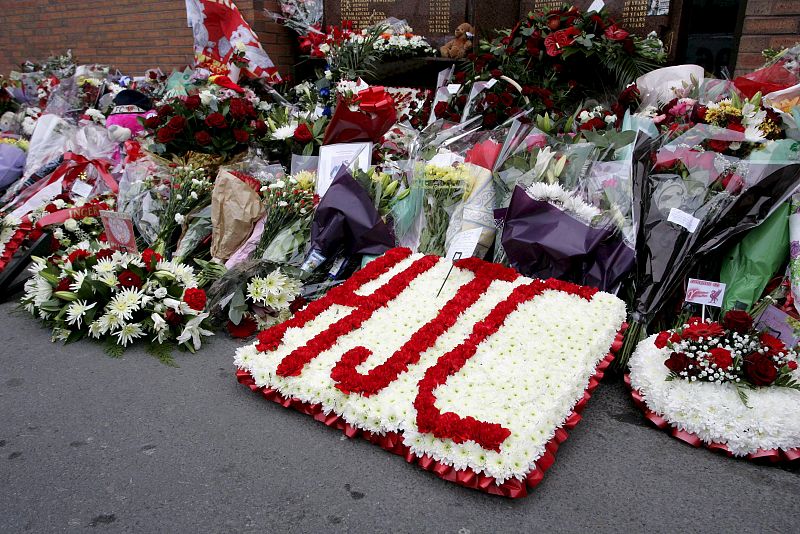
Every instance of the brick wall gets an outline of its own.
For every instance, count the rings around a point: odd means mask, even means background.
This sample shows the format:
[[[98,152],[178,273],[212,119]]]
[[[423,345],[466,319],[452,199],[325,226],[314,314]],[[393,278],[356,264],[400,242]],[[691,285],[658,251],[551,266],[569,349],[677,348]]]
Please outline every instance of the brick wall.
[[[736,73],[741,74],[752,70],[762,65],[764,61],[761,51],[768,48],[778,48],[790,46],[800,41],[800,0],[746,0],[747,2],[737,60]]]
[[[181,67],[191,63],[193,55],[191,30],[187,26],[184,0],[0,0],[0,73],[6,74],[25,59],[42,60],[52,53],[60,53],[70,48],[80,63],[102,63],[117,68],[128,75],[141,75],[147,68],[160,67],[165,70]],[[237,5],[260,38],[264,47],[284,73],[294,63],[293,48],[294,35],[280,25],[268,20],[263,10],[277,11],[278,0],[237,0]]]

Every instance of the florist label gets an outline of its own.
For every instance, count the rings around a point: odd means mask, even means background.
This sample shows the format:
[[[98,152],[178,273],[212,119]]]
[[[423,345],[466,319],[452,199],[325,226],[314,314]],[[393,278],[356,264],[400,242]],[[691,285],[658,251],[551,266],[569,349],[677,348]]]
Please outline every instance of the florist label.
[[[260,333],[257,343],[238,350],[235,360],[242,382],[308,406],[304,411],[329,422],[341,419],[352,428],[381,437],[381,445],[409,457],[437,459],[445,470],[463,484],[463,478],[491,477],[491,484],[522,485],[537,473],[541,479],[542,460],[560,428],[573,416],[599,364],[604,361],[625,315],[624,303],[612,295],[565,282],[528,279],[507,268],[470,257],[453,263],[443,258],[413,254],[407,249],[392,249],[284,323]],[[453,269],[438,298],[443,279]]]
[[[689,279],[686,290],[686,302],[717,307],[721,307],[726,287],[724,283],[693,279]]]

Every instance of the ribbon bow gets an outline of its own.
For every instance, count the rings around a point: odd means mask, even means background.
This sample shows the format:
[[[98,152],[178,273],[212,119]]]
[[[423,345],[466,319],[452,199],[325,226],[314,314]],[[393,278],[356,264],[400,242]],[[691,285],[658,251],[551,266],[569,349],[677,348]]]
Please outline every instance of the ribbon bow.
[[[393,106],[394,102],[393,98],[385,91],[384,87],[378,86],[374,86],[363,90],[356,96],[355,101],[363,111],[374,112]]]

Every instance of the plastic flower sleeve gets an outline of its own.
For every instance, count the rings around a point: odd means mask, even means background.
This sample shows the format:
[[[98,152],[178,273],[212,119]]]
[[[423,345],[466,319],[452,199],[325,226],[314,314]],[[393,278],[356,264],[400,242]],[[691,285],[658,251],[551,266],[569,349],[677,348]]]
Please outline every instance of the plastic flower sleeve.
[[[397,115],[392,97],[381,87],[370,87],[361,91],[351,100],[340,98],[330,122],[326,128],[323,145],[341,143],[363,141],[379,142],[380,138],[392,127],[397,120]]]
[[[784,203],[769,217],[757,227],[749,231],[742,241],[736,244],[724,258],[720,273],[720,281],[727,285],[722,308],[726,310],[741,306],[750,309],[761,296],[768,283],[786,260],[789,249],[789,203]]]
[[[175,251],[173,255],[173,260],[177,262],[183,262],[208,239],[211,238],[213,229],[211,206],[204,206],[186,217],[187,221],[187,225],[177,244]]]

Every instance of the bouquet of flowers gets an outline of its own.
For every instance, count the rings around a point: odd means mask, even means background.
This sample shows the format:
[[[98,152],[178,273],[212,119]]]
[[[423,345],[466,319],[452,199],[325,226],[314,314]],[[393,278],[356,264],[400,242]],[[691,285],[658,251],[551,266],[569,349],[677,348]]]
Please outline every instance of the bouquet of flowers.
[[[635,287],[631,328],[627,332],[621,360],[623,364],[637,342],[643,329],[679,287],[688,272],[703,256],[725,244],[730,238],[759,224],[789,197],[796,188],[800,165],[796,142],[788,139],[750,141],[751,137],[739,129],[697,124],[675,139],[661,146],[655,141],[655,150],[642,152],[637,159],[633,176],[633,195],[634,219],[637,223],[636,253],[638,260],[634,273]],[[727,105],[718,107],[727,113]]]
[[[47,259],[35,258],[30,270],[33,275],[25,284],[25,294],[21,301],[26,310],[53,328],[53,340],[71,342],[87,337],[105,342],[109,354],[118,356],[135,340],[146,337],[154,347],[173,342],[193,353],[201,347],[203,337],[213,335],[206,325],[206,293],[197,287],[197,279],[192,268],[183,264],[166,261],[155,251],[147,249],[140,254],[131,254],[105,249],[71,248],[65,256],[54,255]],[[156,353],[169,356],[163,348]]]
[[[666,55],[662,43],[654,33],[643,38],[632,35],[613,21],[605,9],[595,12],[582,12],[573,6],[566,6],[541,13],[531,14],[510,30],[501,31],[492,41],[482,41],[468,57],[469,63],[466,72],[457,76],[456,82],[470,84],[508,79],[514,83],[496,83],[483,92],[475,109],[485,110],[484,123],[490,127],[515,114],[517,110],[532,106],[535,112],[571,109],[574,105],[591,96],[597,97],[597,87],[604,88],[609,92],[624,86],[665,61]]]
[[[257,109],[260,101],[250,90],[240,94],[231,89],[209,87],[189,96],[171,98],[164,101],[156,109],[156,113],[144,120],[144,126],[155,135],[155,143],[151,149],[157,154],[182,156],[189,152],[221,155],[224,159],[244,150],[254,132],[260,127]]]
[[[721,322],[705,321],[695,317],[677,328],[659,333],[654,342],[656,348],[669,350],[669,356],[663,364],[671,371],[667,380],[682,379],[692,381],[702,381],[720,384],[729,383],[735,386],[743,402],[747,404],[747,391],[760,387],[785,387],[800,390],[800,373],[796,373],[798,366],[798,352],[767,332],[759,332],[754,326],[753,318],[745,311],[733,310],[726,313]]]
[[[262,230],[257,244],[251,256],[256,259],[261,258],[279,234],[287,228],[299,226],[303,234],[306,235],[313,215],[314,208],[319,201],[318,197],[314,192],[314,174],[307,172],[303,172],[286,179],[278,180],[262,188],[263,200],[266,210],[266,214],[260,223]]]
[[[382,87],[373,86],[340,96],[335,111],[325,132],[323,144],[330,144],[361,141],[370,141],[376,144],[380,139],[397,121],[397,114],[392,96]]]
[[[280,13],[275,13],[267,12],[273,19],[302,35],[318,30],[322,22],[323,14],[323,0],[279,0]]]
[[[31,219],[35,220],[39,228],[49,227],[55,239],[58,243],[59,250],[66,250],[79,243],[85,243],[93,245],[106,241],[104,227],[99,217],[99,212],[103,210],[114,210],[117,198],[113,195],[104,195],[87,199],[80,198],[73,200],[62,194],[31,214]]]

